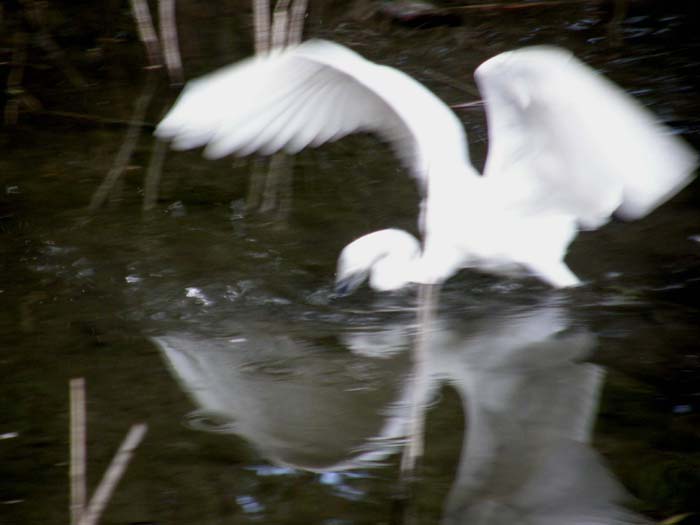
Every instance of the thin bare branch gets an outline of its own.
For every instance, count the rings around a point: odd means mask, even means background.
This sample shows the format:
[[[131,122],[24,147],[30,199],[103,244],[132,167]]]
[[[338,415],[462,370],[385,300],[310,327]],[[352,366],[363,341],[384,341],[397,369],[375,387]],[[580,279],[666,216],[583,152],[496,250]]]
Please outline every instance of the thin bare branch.
[[[80,113],[67,111],[56,110],[40,109],[41,114],[49,116],[86,121],[101,125],[134,126],[134,125],[149,128],[155,128],[155,124],[152,122],[140,121],[130,121],[125,119],[121,119]]]
[[[479,10],[502,9],[521,9],[537,7],[548,7],[571,4],[592,3],[601,3],[608,0],[542,0],[544,1],[512,2],[498,2],[451,7],[450,10],[456,11],[459,10]]]
[[[86,480],[86,464],[87,460],[86,439],[85,382],[83,378],[75,378],[70,380],[70,469],[69,473],[70,479],[70,503],[71,525],[78,525],[85,508],[87,499]]]
[[[475,101],[450,105],[449,107],[453,109],[466,109],[481,108],[485,105],[484,104],[483,100],[477,100]]]
[[[111,496],[127,467],[130,461],[134,451],[139,445],[147,431],[147,424],[137,424],[132,426],[113,459],[104,475],[78,525],[96,525],[108,502]]]
[[[176,23],[175,0],[159,0],[159,11],[160,33],[166,66],[172,84],[180,85],[184,81],[178,42]]]
[[[131,0],[132,13],[135,19],[140,39],[143,43],[146,49],[150,67],[162,67],[162,57],[160,49],[160,45],[158,39],[152,20],[149,7],[145,0]]]
[[[481,96],[477,89],[474,87],[461,81],[456,80],[453,78],[440,72],[428,68],[424,68],[420,71],[422,75],[424,75],[436,81],[477,98]]]

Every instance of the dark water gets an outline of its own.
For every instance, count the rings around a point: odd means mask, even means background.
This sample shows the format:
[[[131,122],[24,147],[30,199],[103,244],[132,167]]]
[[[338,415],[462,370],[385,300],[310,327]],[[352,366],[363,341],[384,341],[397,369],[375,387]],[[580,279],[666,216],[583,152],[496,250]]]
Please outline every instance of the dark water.
[[[145,421],[150,428],[106,510],[102,523],[545,523],[569,524],[659,520],[700,510],[700,354],[697,341],[700,306],[700,193],[697,182],[642,222],[614,223],[576,239],[567,262],[589,284],[581,289],[555,293],[535,281],[511,281],[465,272],[445,284],[418,386],[410,350],[415,333],[415,291],[386,296],[365,290],[342,300],[331,295],[336,255],[353,237],[388,225],[415,230],[417,192],[387,148],[366,137],[354,137],[294,158],[291,206],[264,213],[244,211],[254,162],[204,161],[197,152],[167,154],[155,209],[143,213],[144,178],[154,145],[147,127],[111,200],[94,213],[86,209],[124,140],[126,126],[106,119],[128,120],[145,81],[142,52],[125,6],[106,4],[105,20],[75,3],[51,19],[57,40],[91,87],[77,90],[39,46],[30,44],[24,86],[49,112],[20,115],[18,125],[2,129],[0,167],[0,345],[0,523],[68,523],[68,380],[83,376],[87,383],[89,487],[91,493],[131,424]],[[458,27],[403,28],[377,18],[360,21],[338,2],[311,6],[307,34],[338,40],[379,61],[403,68],[455,105],[476,98],[471,73],[479,62],[505,49],[538,42],[567,46],[634,94],[699,148],[697,11],[691,3],[631,2],[622,22],[610,27],[611,6],[583,3],[545,8],[469,11]],[[235,5],[214,7],[192,2],[179,5],[183,58],[188,79],[250,52],[249,14]],[[398,464],[416,390],[426,413],[425,454],[408,495],[400,490]],[[462,110],[476,164],[484,162],[486,132],[480,110]],[[144,119],[155,123],[176,94],[160,84]],[[56,112],[78,113],[103,119],[67,117]],[[12,30],[15,12],[9,9],[4,23]]]

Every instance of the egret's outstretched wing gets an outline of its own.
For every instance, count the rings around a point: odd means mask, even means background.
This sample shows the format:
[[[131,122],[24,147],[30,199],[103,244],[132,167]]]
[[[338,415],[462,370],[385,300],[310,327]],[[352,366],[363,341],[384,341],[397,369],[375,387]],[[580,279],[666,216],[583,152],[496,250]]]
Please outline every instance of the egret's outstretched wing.
[[[185,149],[206,145],[205,155],[214,159],[232,153],[244,155],[256,152],[267,154],[283,149],[294,154],[308,145],[316,146],[354,132],[374,132],[390,142],[403,162],[420,181],[424,180],[430,165],[437,161],[464,164],[469,161],[465,133],[461,124],[449,108],[427,89],[412,78],[392,68],[371,63],[346,47],[326,41],[310,40],[298,46],[262,57],[251,58],[189,83],[174,106],[158,126],[156,136],[174,140],[174,148]]]
[[[501,177],[522,196],[519,204],[541,208],[553,207],[576,215],[582,227],[596,227],[605,222],[615,212],[624,219],[643,217],[687,184],[697,164],[697,155],[679,138],[673,136],[670,130],[657,122],[651,114],[622,90],[564,50],[546,47],[531,47],[501,54],[485,62],[477,69],[475,76],[485,101],[489,131],[489,154],[485,171],[486,177]]]

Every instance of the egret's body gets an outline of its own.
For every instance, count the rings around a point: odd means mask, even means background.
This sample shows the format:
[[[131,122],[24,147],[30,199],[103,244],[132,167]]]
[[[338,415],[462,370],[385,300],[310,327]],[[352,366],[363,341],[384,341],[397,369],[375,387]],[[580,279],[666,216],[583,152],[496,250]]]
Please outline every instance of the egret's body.
[[[696,154],[622,91],[561,49],[543,47],[527,48],[499,55],[480,65],[475,75],[484,98],[489,130],[489,153],[482,177],[470,163],[464,128],[451,110],[424,86],[397,70],[369,62],[343,46],[323,41],[309,41],[299,46],[261,58],[250,59],[190,83],[156,131],[158,136],[174,140],[174,147],[184,149],[206,145],[205,156],[216,158],[229,154],[272,153],[283,148],[291,153],[360,131],[373,132],[389,142],[420,185],[422,196],[420,226],[424,246],[404,231],[384,230],[359,238],[344,249],[339,259],[337,279],[342,289],[351,290],[369,276],[371,287],[380,290],[397,289],[410,282],[431,284],[444,281],[464,266],[507,275],[527,270],[555,287],[575,286],[580,282],[563,261],[568,247],[579,229],[599,228],[614,214],[629,219],[641,218],[687,184],[696,165]]]

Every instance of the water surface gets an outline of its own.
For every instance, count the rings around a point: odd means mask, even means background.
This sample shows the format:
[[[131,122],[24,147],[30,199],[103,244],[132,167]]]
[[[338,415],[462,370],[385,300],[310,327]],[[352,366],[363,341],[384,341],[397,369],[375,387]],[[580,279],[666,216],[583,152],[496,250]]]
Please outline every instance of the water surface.
[[[48,113],[21,114],[17,126],[2,129],[0,217],[1,252],[0,523],[66,523],[68,519],[68,380],[84,376],[88,395],[89,486],[92,491],[130,425],[143,420],[150,429],[104,515],[103,523],[566,523],[660,519],[699,510],[696,495],[700,487],[700,355],[697,347],[700,281],[700,195],[697,182],[646,219],[630,224],[615,223],[576,239],[567,261],[588,284],[580,290],[554,292],[534,280],[510,281],[463,271],[443,288],[417,396],[426,409],[426,452],[408,496],[399,490],[399,459],[416,387],[411,349],[415,333],[415,291],[386,296],[365,290],[342,300],[331,294],[336,255],[353,237],[388,225],[415,231],[417,191],[386,147],[367,137],[354,137],[295,157],[290,207],[262,212],[245,211],[254,162],[204,161],[198,152],[167,153],[155,209],[143,213],[144,178],[154,145],[146,126],[119,188],[99,211],[86,209],[124,140],[127,122],[146,81],[142,51],[127,11],[114,10],[111,22],[56,23],[56,37],[92,86],[81,92],[36,47],[30,47],[30,60],[45,67],[27,70],[25,88],[40,98]],[[404,28],[376,18],[361,21],[336,4],[312,5],[307,34],[337,40],[376,60],[402,68],[432,88],[451,105],[475,100],[471,71],[484,59],[515,46],[542,43],[561,44],[614,79],[698,147],[698,42],[693,3],[631,2],[623,20],[611,28],[609,8],[583,3],[567,6],[470,12],[459,27]],[[248,12],[183,2],[179,9],[184,70],[190,78],[250,52]],[[485,153],[485,124],[480,110],[462,110],[475,164],[482,165]],[[160,83],[144,119],[156,122],[177,93]],[[74,118],[56,113],[72,112],[101,118]]]

